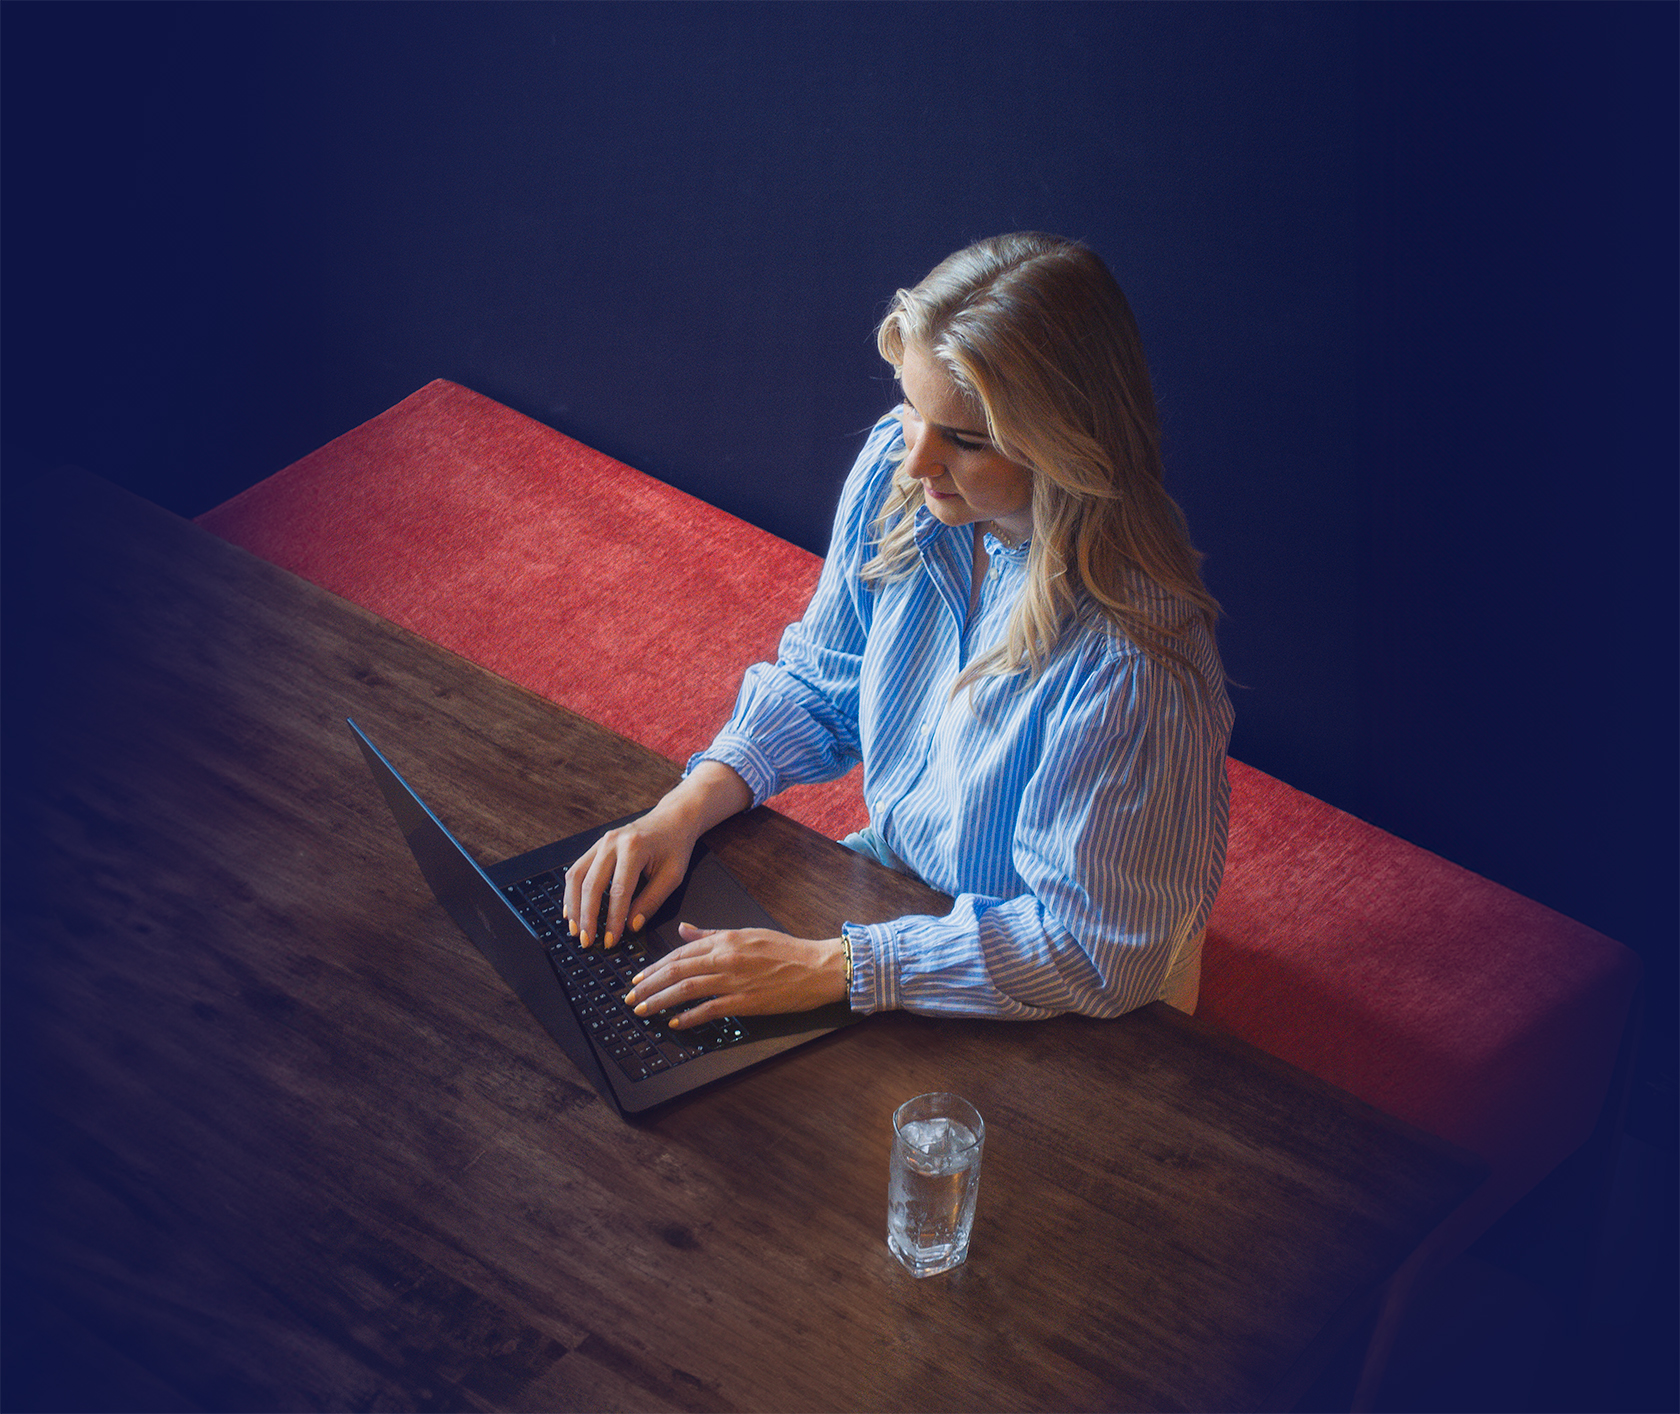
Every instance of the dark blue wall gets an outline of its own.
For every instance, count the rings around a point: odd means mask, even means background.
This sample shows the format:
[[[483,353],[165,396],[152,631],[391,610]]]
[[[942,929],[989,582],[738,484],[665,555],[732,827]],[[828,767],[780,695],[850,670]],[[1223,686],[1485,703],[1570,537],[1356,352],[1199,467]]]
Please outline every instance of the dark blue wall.
[[[1165,410],[1168,470],[1229,616],[1222,641],[1238,690],[1237,756],[1628,941],[1652,964],[1662,1025],[1672,1026],[1675,951],[1676,9],[1672,6],[1097,5],[12,6],[4,20],[4,421],[8,477],[73,460],[189,514],[212,505],[440,375],[462,382],[818,551],[842,472],[889,392],[870,334],[889,292],[975,236],[1030,226],[1087,238],[1133,297]]]

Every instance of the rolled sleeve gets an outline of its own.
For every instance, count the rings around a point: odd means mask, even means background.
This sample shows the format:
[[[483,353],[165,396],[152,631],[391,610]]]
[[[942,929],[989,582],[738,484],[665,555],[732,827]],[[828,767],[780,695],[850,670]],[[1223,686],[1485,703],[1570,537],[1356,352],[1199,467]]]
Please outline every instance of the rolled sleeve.
[[[862,1014],[898,1009],[899,1005],[894,984],[897,976],[893,946],[896,924],[891,922],[865,925],[847,922],[842,927],[851,946],[852,980],[848,996],[849,1007],[855,1012]]]

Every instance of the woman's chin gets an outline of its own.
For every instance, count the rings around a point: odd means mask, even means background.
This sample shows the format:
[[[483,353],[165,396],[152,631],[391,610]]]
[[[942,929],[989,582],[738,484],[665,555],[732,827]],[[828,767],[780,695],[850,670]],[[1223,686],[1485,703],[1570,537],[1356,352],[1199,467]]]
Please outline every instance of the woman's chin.
[[[947,526],[955,527],[971,523],[977,519],[971,508],[959,495],[943,496],[931,491],[924,491],[924,502],[934,517]]]

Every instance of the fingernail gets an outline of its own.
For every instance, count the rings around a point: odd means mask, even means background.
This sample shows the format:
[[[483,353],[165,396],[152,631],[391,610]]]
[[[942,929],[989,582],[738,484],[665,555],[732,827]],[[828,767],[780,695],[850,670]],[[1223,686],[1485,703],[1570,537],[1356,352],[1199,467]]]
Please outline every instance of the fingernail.
[[[634,1005],[635,1001],[635,992],[633,988],[623,995],[622,1000],[626,1005]]]
[[[631,980],[633,984],[638,984],[642,981],[646,974],[645,970],[634,975]]]
[[[634,1012],[639,1016],[646,1016],[648,1009],[648,1003],[644,1001],[638,1004],[634,1008]]]
[[[638,914],[631,920],[631,926],[632,930],[638,932],[642,931],[645,926],[645,915]]]
[[[615,935],[609,929],[604,936],[604,947],[610,949],[614,947],[616,942]]]
[[[579,928],[577,920],[568,918],[570,935],[574,937],[579,937]]]

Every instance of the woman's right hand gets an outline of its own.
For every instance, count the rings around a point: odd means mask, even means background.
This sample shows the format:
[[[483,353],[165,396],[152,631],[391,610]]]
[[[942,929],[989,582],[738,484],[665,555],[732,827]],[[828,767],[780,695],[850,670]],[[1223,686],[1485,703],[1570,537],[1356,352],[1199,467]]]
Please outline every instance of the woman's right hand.
[[[606,948],[614,947],[629,926],[637,932],[679,884],[688,866],[696,839],[670,822],[657,820],[657,810],[605,834],[566,871],[565,912],[571,934],[587,949],[599,938]]]
[[[599,939],[607,949],[616,945],[628,930],[639,931],[684,878],[697,838],[716,823],[752,804],[751,792],[732,768],[708,761],[702,763],[649,812],[626,825],[607,832],[566,871],[565,914],[571,934],[586,948]]]

